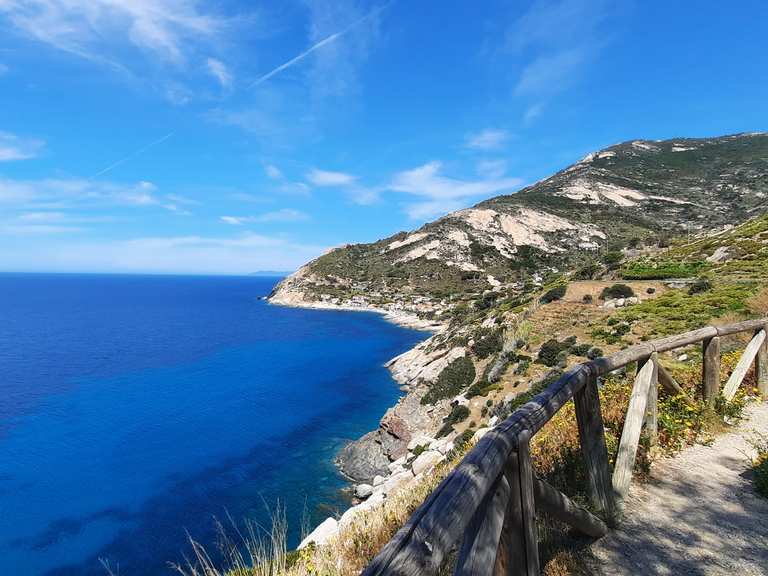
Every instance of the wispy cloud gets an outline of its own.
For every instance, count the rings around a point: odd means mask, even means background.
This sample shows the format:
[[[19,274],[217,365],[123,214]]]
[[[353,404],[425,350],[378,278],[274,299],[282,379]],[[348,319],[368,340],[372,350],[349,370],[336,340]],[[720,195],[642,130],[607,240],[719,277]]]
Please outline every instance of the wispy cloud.
[[[34,211],[41,208],[58,210],[97,206],[156,207],[178,214],[189,214],[188,210],[182,207],[190,202],[179,201],[180,196],[159,194],[156,184],[146,181],[126,183],[86,179],[58,179],[18,180],[5,178],[0,180],[0,203],[20,209]]]
[[[284,177],[282,171],[278,167],[273,164],[266,164],[264,168],[266,174],[270,179],[275,180],[282,180]]]
[[[232,87],[233,77],[227,66],[220,60],[209,57],[206,61],[206,66],[208,73],[216,79],[224,90],[228,90]]]
[[[3,0],[0,4],[0,15],[4,15],[10,25],[22,34],[56,48],[88,59],[121,67],[117,61],[105,54],[105,39],[122,40],[163,60],[177,64],[184,62],[187,50],[202,39],[215,37],[223,28],[225,20],[201,11],[196,0]]]
[[[318,169],[313,169],[306,175],[306,179],[315,186],[324,187],[340,187],[352,185],[356,182],[357,177],[347,173],[335,171],[330,171]]]
[[[499,179],[507,173],[507,168],[508,164],[506,160],[502,159],[486,159],[478,161],[476,168],[478,175],[487,179]]]
[[[0,63],[0,76],[2,76],[8,73],[10,69],[9,68],[8,66],[2,63]]]
[[[406,212],[412,219],[424,219],[438,216],[463,207],[470,201],[513,190],[523,184],[520,178],[490,178],[474,181],[451,178],[441,174],[442,162],[434,161],[419,167],[396,174],[388,186],[391,190],[424,198],[420,202],[406,206]]]
[[[608,0],[536,0],[523,15],[516,19],[507,31],[506,48],[516,55],[527,57],[529,62],[523,67],[514,89],[515,95],[545,97],[551,96],[568,88],[579,79],[590,61],[603,45],[607,34],[603,25],[610,16],[621,9],[621,3],[613,3]]]
[[[295,222],[309,220],[309,215],[301,211],[293,209],[281,209],[254,216],[221,216],[220,219],[224,223],[237,226],[253,223],[288,222]]]
[[[487,128],[478,133],[469,134],[465,140],[464,146],[469,149],[480,150],[490,150],[502,148],[507,143],[511,136],[507,130],[501,129]]]
[[[337,188],[343,190],[346,195],[353,203],[361,205],[370,205],[378,202],[381,194],[384,190],[384,187],[370,187],[361,185],[357,176],[343,172],[313,169],[306,175],[306,179],[314,185],[318,187],[324,187]]]
[[[581,66],[585,63],[587,55],[583,47],[577,47],[569,50],[565,50],[541,56],[532,61],[523,71],[515,87],[515,94],[528,96],[533,95],[547,95],[562,91],[573,83],[580,71]]]
[[[30,159],[36,157],[45,144],[44,140],[23,138],[8,132],[0,131],[0,162],[14,161]]]

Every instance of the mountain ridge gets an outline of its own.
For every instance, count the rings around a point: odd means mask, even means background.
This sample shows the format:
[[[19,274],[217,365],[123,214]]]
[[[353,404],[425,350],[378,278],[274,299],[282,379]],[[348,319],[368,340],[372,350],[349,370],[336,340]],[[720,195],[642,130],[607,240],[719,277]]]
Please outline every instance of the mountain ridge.
[[[768,199],[768,133],[752,132],[711,138],[675,138],[667,140],[633,140],[609,146],[592,153],[572,165],[513,194],[494,197],[449,214],[409,232],[401,232],[372,243],[346,245],[331,250],[280,282],[270,297],[273,303],[368,308],[412,314],[430,320],[446,313],[458,294],[478,294],[503,287],[523,294],[533,286],[542,286],[552,275],[610,252],[647,244],[662,245],[668,237],[683,233],[696,233],[742,222],[766,207]]]

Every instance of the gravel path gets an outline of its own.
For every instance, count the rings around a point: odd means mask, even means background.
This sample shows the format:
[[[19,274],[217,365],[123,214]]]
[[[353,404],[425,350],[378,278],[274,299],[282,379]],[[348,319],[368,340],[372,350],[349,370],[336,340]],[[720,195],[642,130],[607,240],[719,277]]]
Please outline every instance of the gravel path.
[[[633,486],[626,501],[626,517],[621,527],[592,546],[595,559],[594,573],[604,576],[636,574],[648,575],[743,576],[768,575],[768,500],[757,495],[753,488],[748,461],[755,451],[748,442],[757,432],[768,436],[768,402],[748,408],[747,417],[738,428],[717,438],[711,446],[694,446],[673,457],[654,465],[651,484]]]

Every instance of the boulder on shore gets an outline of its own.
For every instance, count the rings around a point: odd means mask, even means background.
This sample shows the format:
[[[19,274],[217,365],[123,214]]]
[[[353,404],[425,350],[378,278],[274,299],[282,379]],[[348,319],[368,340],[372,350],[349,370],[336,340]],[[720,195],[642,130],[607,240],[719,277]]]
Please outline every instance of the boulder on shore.
[[[314,529],[307,537],[303,539],[297,549],[301,549],[313,542],[317,545],[322,545],[332,537],[338,535],[339,528],[337,520],[331,517],[329,517]]]

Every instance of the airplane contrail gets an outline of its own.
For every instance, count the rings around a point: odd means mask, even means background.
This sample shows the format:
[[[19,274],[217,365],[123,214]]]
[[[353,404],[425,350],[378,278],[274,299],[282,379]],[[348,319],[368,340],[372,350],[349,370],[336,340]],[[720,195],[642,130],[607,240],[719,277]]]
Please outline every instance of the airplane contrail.
[[[141,148],[118,160],[96,173],[89,177],[88,180],[92,180],[112,170],[122,164],[155,146],[158,145],[167,140],[175,134],[174,130],[161,138],[150,143]]]
[[[300,54],[277,67],[253,81],[247,88],[253,88],[263,83],[282,71],[292,66],[320,48],[336,40],[386,8],[392,2],[388,2],[382,6],[373,10],[340,31],[330,35],[311,46]]]

